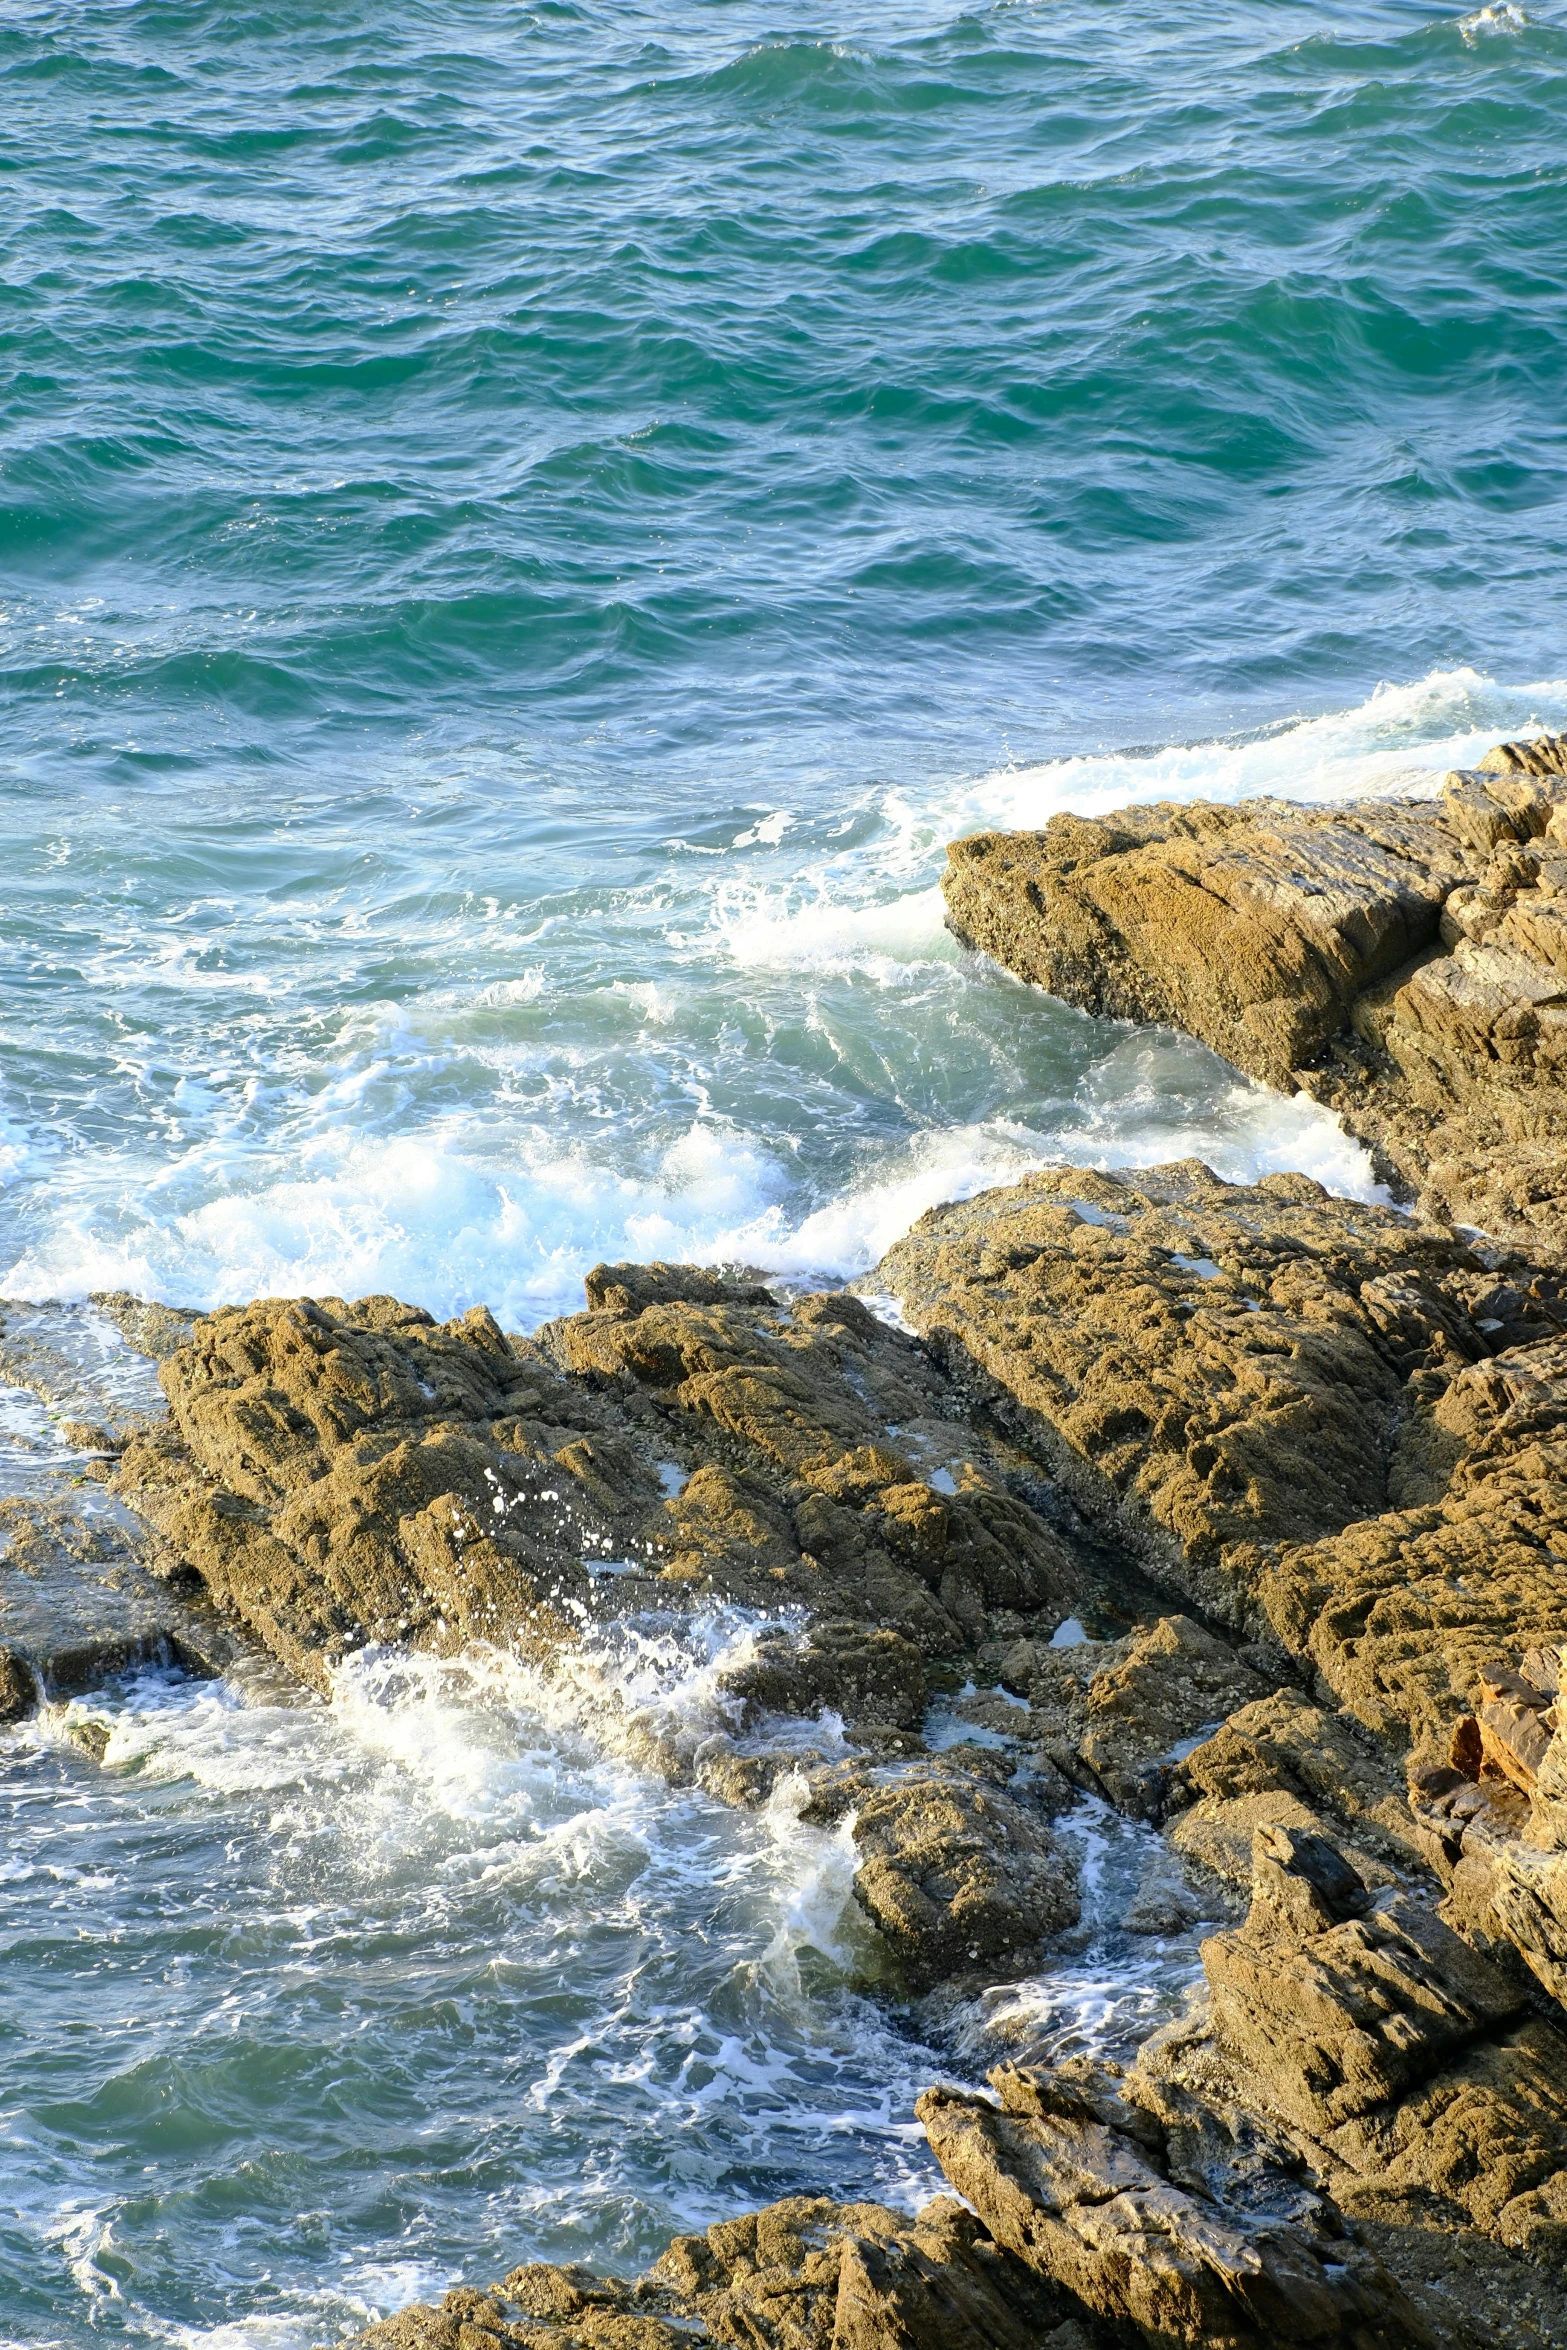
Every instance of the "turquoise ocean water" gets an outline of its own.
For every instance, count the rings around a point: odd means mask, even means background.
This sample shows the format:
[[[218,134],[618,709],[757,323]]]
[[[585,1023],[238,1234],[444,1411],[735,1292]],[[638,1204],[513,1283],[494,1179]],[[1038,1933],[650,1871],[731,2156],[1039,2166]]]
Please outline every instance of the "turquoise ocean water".
[[[695,1255],[838,1279],[862,1270],[925,1204],[1054,1156],[1114,1162],[1199,1151],[1230,1174],[1292,1164],[1363,1191],[1361,1157],[1308,1105],[1272,1102],[1178,1039],[1090,1024],[959,956],[940,927],[941,845],[957,830],[1159,794],[1401,790],[1515,728],[1566,721],[1567,15],[1560,7],[1043,0],[830,12],[801,0],[612,4],[16,5],[0,14],[0,844],[0,1293],[67,1300],[119,1285],[199,1306],[260,1292],[394,1290],[444,1312],[484,1298],[515,1326],[573,1305],[597,1256]],[[651,1789],[514,1684],[413,1685],[386,1674],[315,1710],[273,1686],[127,1685],[104,1772],[44,1725],[7,1750],[5,2138],[20,2217],[0,2228],[0,2323],[22,2340],[303,2345],[435,2281],[536,2249],[634,2261],[672,2227],[793,2186],[920,2191],[906,2099],[933,2062],[829,1979],[842,1855]],[[657,1668],[683,1705],[736,1625],[716,1623]]]

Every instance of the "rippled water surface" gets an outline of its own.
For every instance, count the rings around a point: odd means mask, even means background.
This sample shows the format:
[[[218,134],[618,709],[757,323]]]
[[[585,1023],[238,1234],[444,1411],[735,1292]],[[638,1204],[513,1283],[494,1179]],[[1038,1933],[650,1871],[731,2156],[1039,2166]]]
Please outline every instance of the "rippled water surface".
[[[1567,476],[1567,17],[1560,6],[1037,0],[826,11],[814,0],[290,5],[17,0],[0,15],[0,845],[0,1294],[49,1299],[117,1285],[197,1306],[263,1291],[396,1291],[443,1312],[486,1299],[514,1326],[573,1304],[596,1256],[690,1254],[837,1278],[863,1269],[925,1204],[1054,1156],[1115,1163],[1197,1151],[1231,1174],[1290,1164],[1363,1192],[1363,1159],[1310,1106],[1271,1101],[1190,1044],[1085,1021],[960,955],[940,924],[941,847],[955,831],[1143,797],[1409,789],[1508,730],[1567,721],[1562,497]],[[537,2251],[634,2263],[669,2229],[798,2185],[915,2196],[929,2180],[908,2102],[936,2063],[840,1981],[841,1850],[652,1786],[502,1666],[451,1678],[359,1678],[327,1709],[264,1681],[135,1680],[87,1705],[113,1732],[102,1769],[50,1718],[4,1752],[5,2135],[15,2214],[0,2222],[0,2326],[30,2344],[95,2337],[293,2350],[432,2285]],[[1107,1949],[1016,2014],[1154,2012],[1190,1961]],[[53,1456],[14,1396],[0,1413],[14,1490]],[[667,1665],[693,1703],[710,1657]]]
[[[1199,1148],[1234,1171],[1281,1158],[1361,1180],[1333,1137],[1238,1096],[1204,1054],[1094,1030],[958,960],[931,890],[953,830],[1158,789],[1344,788],[1445,762],[1503,728],[1562,717],[1566,28],[1559,8],[1061,0],[830,14],[795,0],[675,0],[675,5],[23,5],[0,22],[0,251],[12,373],[0,398],[0,736],[8,897],[0,1009],[0,1287],[39,1295],[121,1284],[199,1304],[263,1289],[399,1290],[441,1309],[484,1297],[518,1321],[577,1300],[581,1268],[604,1252],[725,1254],[804,1271],[856,1269],[928,1201],[1054,1152],[1111,1160]]]
[[[679,2229],[807,2189],[917,2201],[939,2183],[910,2107],[939,2062],[842,1985],[840,1915],[852,1867],[846,1839],[798,1829],[786,1805],[759,1821],[652,1783],[599,1754],[591,1737],[503,1659],[457,1667],[359,1666],[327,1709],[284,1687],[205,1685],[147,1673],[13,1735],[6,1758],[3,1940],[10,2024],[4,2123],[14,2215],[0,2225],[6,2316],[28,2341],[96,2329],[143,2340],[239,2321],[245,2341],[307,2343],[459,2278],[482,2282],[535,2252],[636,2270]],[[701,1703],[701,1636],[662,1645],[659,1677],[673,1705]],[[101,1768],[69,1744],[70,1723],[90,1719],[113,1733]],[[715,1655],[744,1635],[709,1626]]]

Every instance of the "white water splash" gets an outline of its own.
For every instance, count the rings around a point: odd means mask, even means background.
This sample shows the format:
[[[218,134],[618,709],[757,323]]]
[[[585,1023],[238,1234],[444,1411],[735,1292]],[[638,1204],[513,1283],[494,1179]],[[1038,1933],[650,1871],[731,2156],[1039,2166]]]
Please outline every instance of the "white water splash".
[[[680,872],[637,915],[643,975],[583,980],[567,1045],[547,1042],[564,1017],[544,963],[506,980],[481,963],[470,991],[448,985],[349,1010],[304,1056],[290,1027],[266,1085],[239,1098],[191,1081],[182,1094],[182,1148],[164,1164],[99,1146],[63,1156],[42,1136],[22,1148],[8,1195],[27,1230],[0,1287],[35,1298],[114,1287],[206,1306],[263,1294],[401,1294],[444,1315],[483,1300],[515,1328],[581,1305],[581,1274],[599,1257],[747,1263],[797,1280],[861,1275],[923,1210],[1047,1164],[1136,1165],[1196,1154],[1232,1180],[1299,1168],[1348,1196],[1377,1196],[1367,1158],[1315,1104],[1272,1097],[1190,1041],[1087,1021],[961,952],[943,926],[938,878],[946,840],[980,826],[1039,826],[1053,813],[1170,797],[1335,799],[1433,790],[1447,766],[1476,758],[1492,741],[1567,721],[1567,681],[1507,686],[1464,668],[1378,691],[1359,707],[1222,740],[1007,768],[927,794],[885,790],[866,802],[853,846],[767,824]]]

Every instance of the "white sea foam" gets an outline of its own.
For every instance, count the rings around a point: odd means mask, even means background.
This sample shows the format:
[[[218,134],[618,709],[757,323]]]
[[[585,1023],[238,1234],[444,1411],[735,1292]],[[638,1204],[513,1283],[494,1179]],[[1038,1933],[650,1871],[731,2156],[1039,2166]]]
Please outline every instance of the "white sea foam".
[[[1523,9],[1512,0],[1501,0],[1501,4],[1482,7],[1458,20],[1458,29],[1467,46],[1473,47],[1478,40],[1488,35],[1520,33],[1527,28],[1528,20]]]
[[[19,1241],[0,1290],[31,1298],[119,1287],[204,1307],[261,1294],[397,1293],[446,1314],[483,1300],[514,1328],[581,1305],[581,1275],[599,1257],[742,1262],[799,1280],[863,1274],[922,1211],[1046,1164],[1139,1165],[1195,1154],[1232,1179],[1297,1167],[1350,1197],[1376,1196],[1368,1158],[1321,1109],[1249,1086],[1190,1041],[1085,1020],[960,951],[944,927],[937,877],[945,841],[961,831],[1160,797],[1343,796],[1421,790],[1499,737],[1567,721],[1567,681],[1505,687],[1463,668],[1379,691],[1354,710],[1301,719],[1237,739],[1007,768],[934,793],[882,792],[846,847],[767,817],[714,856],[657,919],[641,911],[644,974],[585,982],[565,1041],[551,1042],[567,1012],[542,929],[520,942],[505,922],[473,977],[346,1009],[340,1022],[282,1034],[239,1090],[221,1070],[181,1078],[178,1151],[162,1162],[106,1144],[64,1153],[48,1136],[0,1126]],[[515,943],[547,958],[502,975]]]
[[[273,2213],[264,2170],[230,2274],[265,2278],[261,2310],[216,2327],[172,2323],[143,2308],[140,2246],[168,2179],[150,2185],[94,2151],[82,2189],[66,2198],[25,2151],[16,2185],[21,2224],[57,2266],[67,2298],[125,2295],[118,2331],[183,2350],[293,2350],[440,2291],[456,2272],[494,2274],[520,2256],[616,2258],[617,2231],[635,2225],[634,2266],[675,2227],[704,2225],[734,2208],[739,2177],[817,2184],[826,2146],[836,2175],[894,2203],[922,2202],[937,2182],[910,2108],[937,2061],[842,1985],[854,1952],[851,1829],[806,1826],[802,1782],[785,1779],[762,1815],[732,1813],[640,1766],[637,1730],[691,1742],[734,1718],[717,1678],[773,1620],[719,1609],[586,1630],[557,1667],[480,1648],[446,1659],[366,1652],[341,1667],[325,1705],[268,1668],[247,1688],[143,1671],[71,1708],[111,1727],[101,1770],[74,1751],[62,1722],[34,1720],[6,1738],[19,1757],[58,1758],[63,1875],[47,1780],[34,1767],[7,1899],[33,1945],[84,1952],[86,2014],[101,1975],[90,1954],[108,1936],[118,1957],[91,2075],[133,2083],[217,2067],[243,2102],[246,2067],[264,2098],[277,2056],[346,2069],[290,2163],[362,2181],[379,2160],[355,2114],[353,2079],[381,2067],[391,2085],[382,2195],[417,2194],[401,2235],[341,2252],[296,2237],[293,2202]],[[125,1865],[126,1841],[156,1823],[157,1900]]]
[[[1039,827],[1058,811],[1096,812],[1126,803],[1201,798],[1232,802],[1260,795],[1329,803],[1368,794],[1402,796],[1434,791],[1447,769],[1475,762],[1501,736],[1529,735],[1567,723],[1567,677],[1508,688],[1466,667],[1432,672],[1413,685],[1380,685],[1366,702],[1352,709],[1281,723],[1248,737],[1173,746],[1155,751],[1085,755],[994,772],[947,802],[943,812],[955,830],[980,826]]]
[[[1058,1826],[1061,1837],[1079,1854],[1082,1907],[1081,1947],[1032,1977],[993,1988],[976,2004],[959,2031],[960,2045],[978,2059],[999,2040],[1009,2044],[1023,2062],[1051,2063],[1079,2053],[1124,2058],[1158,2026],[1176,2014],[1201,1981],[1199,1942],[1226,1904],[1196,1889],[1154,1828],[1118,1815],[1097,1798],[1083,1798]],[[1156,1885],[1167,1889],[1183,1922],[1164,1934],[1127,1932],[1123,1921],[1140,1892]]]
[[[944,925],[944,903],[939,885],[863,905],[835,903],[831,894],[833,875],[826,870],[817,877],[817,896],[794,906],[788,894],[737,884],[720,891],[715,907],[714,927],[729,956],[744,969],[821,973],[856,971],[889,986],[896,985],[911,965],[936,960],[956,962],[961,951]]]
[[[1379,1197],[1367,1158],[1331,1116],[1303,1096],[1281,1102],[1182,1041],[1134,1033],[1117,1042],[1055,1133],[999,1118],[918,1132],[827,1203],[802,1214],[791,1198],[787,1167],[759,1142],[716,1121],[686,1128],[651,1175],[622,1175],[580,1152],[536,1159],[504,1179],[429,1140],[353,1139],[330,1170],[227,1195],[125,1244],[103,1238],[92,1217],[61,1219],[48,1239],[5,1272],[3,1290],[24,1299],[121,1288],[203,1307],[264,1295],[403,1295],[447,1315],[482,1300],[511,1328],[580,1307],[582,1273],[598,1259],[742,1263],[792,1278],[848,1279],[868,1269],[927,1208],[1014,1180],[1041,1164],[1142,1165],[1197,1154],[1232,1181],[1279,1169],[1302,1169],[1348,1197]]]

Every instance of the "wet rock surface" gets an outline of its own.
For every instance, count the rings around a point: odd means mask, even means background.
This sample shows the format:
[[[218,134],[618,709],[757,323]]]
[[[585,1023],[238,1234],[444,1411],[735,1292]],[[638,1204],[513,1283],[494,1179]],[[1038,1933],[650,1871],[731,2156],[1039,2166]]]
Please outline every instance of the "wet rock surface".
[[[872,1981],[963,2047],[1017,2050],[984,2091],[932,2088],[919,2117],[966,2210],[783,2205],[680,2241],[635,2285],[539,2266],[371,2330],[382,2350],[708,2342],[853,2350],[945,2344],[1567,2343],[1567,1773],[1561,1729],[1567,1298],[1557,1269],[1281,1178],[1246,1188],[1190,1164],[1127,1176],[1056,1172],[927,1216],[870,1277],[918,1336],[836,1293],[781,1302],[755,1285],[669,1267],[599,1269],[586,1312],[516,1340],[481,1312],[444,1326],[394,1301],[272,1301],[207,1317],[162,1358],[168,1420],[128,1429],[112,1478],[167,1581],[320,1686],[364,1643],[517,1646],[560,1672],[605,1629],[719,1604],[747,1609],[758,1630],[717,1674],[701,1723],[626,1711],[613,1734],[639,1764],[743,1806],[786,1801],[801,1822],[847,1838]],[[1048,2015],[1050,1970],[1088,1929],[1093,1821],[1121,1816],[1159,1854],[1125,1908],[1125,1936],[1206,1938],[1189,2010],[1116,2058],[1082,2056]]]
[[[445,1327],[392,1300],[267,1302],[210,1316],[160,1366],[170,1419],[129,1442],[115,1489],[158,1534],[165,1570],[193,1578],[236,1623],[318,1687],[353,1649],[385,1641],[451,1653],[478,1639],[566,1663],[583,1637],[605,1623],[727,1601],[764,1615],[748,1655],[718,1676],[719,1727],[629,1716],[614,1726],[622,1751],[673,1780],[693,1778],[723,1802],[757,1806],[795,1774],[814,1819],[854,1817],[857,1904],[878,1935],[892,1979],[914,1994],[970,1971],[1021,1974],[1078,1914],[1074,1858],[1048,1824],[1068,1791],[1055,1775],[1009,1794],[1013,1765],[975,1747],[932,1762],[921,1735],[933,1673],[981,1641],[1056,1625],[1085,1580],[1061,1536],[1022,1494],[1038,1476],[916,1341],[879,1323],[856,1298],[830,1293],[782,1305],[767,1292],[688,1269],[612,1267],[593,1274],[588,1312],[511,1340],[481,1310]]]
[[[1008,1431],[1167,1587],[1245,1636],[1301,1653],[1338,1578],[1362,1592],[1390,1550],[1424,1539],[1444,1590],[1436,1650],[1407,1669],[1439,1677],[1467,1612],[1473,1636],[1453,1685],[1431,1703],[1455,1704],[1476,1647],[1527,1620],[1526,1592],[1476,1575],[1471,1609],[1451,1586],[1444,1528],[1462,1519],[1465,1545],[1478,1538],[1477,1490],[1490,1484],[1499,1543],[1520,1576],[1531,1570],[1508,1497],[1525,1477],[1547,1515],[1531,1548],[1542,1572],[1533,1612],[1553,1608],[1556,1469],[1545,1453],[1560,1422],[1556,1340],[1567,1321],[1567,1285],[1511,1253],[1477,1249],[1381,1208],[1332,1198],[1304,1176],[1270,1176],[1254,1187],[1228,1185],[1196,1162],[1130,1175],[1058,1170],[925,1215],[869,1278],[894,1295],[952,1376],[985,1386]],[[1362,1623],[1354,1672],[1369,1714],[1418,1706],[1414,1685],[1381,1689]],[[1330,1626],[1312,1651],[1332,1672]],[[1410,1623],[1401,1645],[1423,1648]]]
[[[1188,1609],[1112,1642],[1017,1643],[997,1659],[1002,1683],[1030,1708],[1020,1726],[1067,1776],[1160,1823],[1175,1852],[1250,1901],[1247,1919],[1203,1944],[1204,1990],[1187,2026],[1157,2032],[1098,2113],[1090,2165],[1077,2087],[1037,2068],[1031,2090],[996,2076],[1003,2107],[935,2091],[921,2109],[938,2155],[999,2240],[1145,2340],[1567,2341],[1559,2246],[1564,2189],[1563,2016],[1567,1764],[1557,1735],[1567,1603],[1561,1293],[1553,1267],[1324,1194],[1300,1177],[1234,1187],[1186,1166],[1130,1176],[1055,1173],[927,1216],[870,1277],[1023,1446]],[[1268,2299],[1273,2263],[1287,2284],[1288,2319]]]
[[[674,2242],[648,2275],[632,2283],[538,2263],[517,2269],[487,2294],[459,2290],[437,2307],[416,2306],[356,2337],[356,2350],[671,2350],[691,2344],[731,2345],[736,2350],[1090,2350],[1095,2339],[1074,2322],[1065,2298],[999,2247],[959,2204],[941,2198],[912,2219],[881,2206],[796,2198]]]
[[[149,1569],[144,1530],[135,1516],[104,1488],[116,1455],[129,1438],[161,1419],[161,1398],[140,1350],[126,1350],[111,1316],[9,1301],[0,1303],[0,1380],[8,1390],[0,1481],[0,1723],[21,1720],[45,1705],[89,1691],[107,1677],[140,1663],[165,1662],[202,1676],[222,1671],[235,1654],[234,1632],[196,1592],[176,1589]]]
[[[951,927],[1018,975],[1092,1012],[1180,1026],[1266,1084],[1315,1092],[1379,1149],[1429,1213],[1553,1251],[1567,1243],[1567,1004],[1567,737],[1497,745],[1476,769],[1451,772],[1434,801],[1371,801],[1327,809],[1275,802],[1130,808],[1100,819],[1059,815],[1040,833],[982,835],[952,844],[944,886]]]
[[[1063,1599],[1073,1568],[1059,1537],[1008,1487],[1004,1461],[922,1347],[881,1325],[852,1297],[806,1297],[789,1310],[752,1292],[716,1303],[711,1276],[694,1276],[695,1299],[675,1299],[676,1272],[655,1267],[657,1301],[637,1306],[628,1268],[601,1268],[595,1293],[633,1303],[598,1308],[512,1342],[481,1309],[445,1327],[393,1300],[268,1302],[211,1316],[162,1367],[172,1423],[128,1448],[118,1486],[220,1598],[295,1670],[318,1681],[348,1649],[379,1639],[450,1648],[474,1638],[561,1640],[614,1579],[616,1612],[657,1597],[724,1597],[874,1630],[813,1649],[758,1672],[747,1706],[799,1712],[824,1704],[896,1722],[914,1711],[914,1659],[959,1652],[998,1608],[1032,1615]]]

